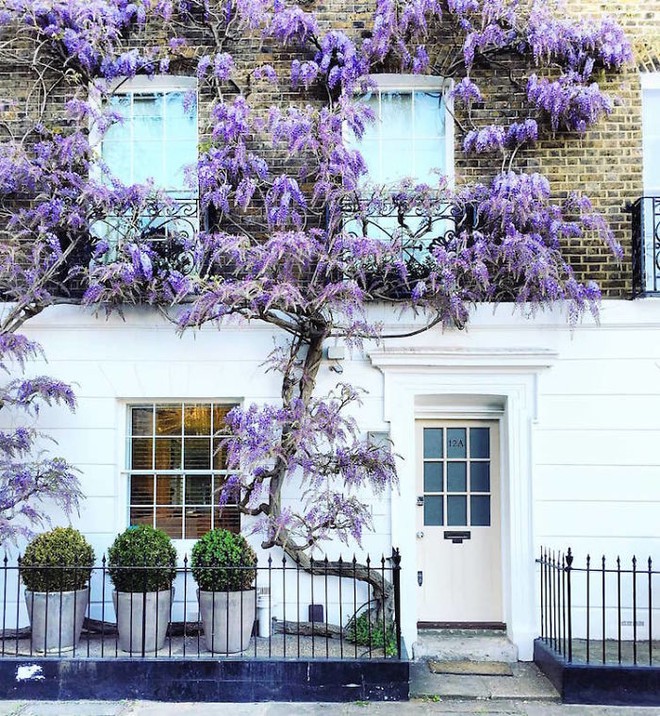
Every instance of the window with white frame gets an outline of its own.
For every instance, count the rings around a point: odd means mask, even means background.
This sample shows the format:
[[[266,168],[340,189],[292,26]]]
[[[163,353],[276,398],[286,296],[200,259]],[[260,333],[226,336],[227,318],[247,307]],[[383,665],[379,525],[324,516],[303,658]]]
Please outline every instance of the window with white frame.
[[[642,199],[641,212],[642,249],[643,264],[641,268],[644,292],[660,292],[660,233],[658,227],[660,223],[660,123],[657,119],[660,115],[660,73],[646,73],[641,75],[642,97],[643,163],[643,177],[644,195]]]
[[[375,88],[360,99],[371,107],[376,118],[374,123],[368,125],[361,139],[352,138],[351,144],[361,152],[369,171],[367,182],[376,185],[386,185],[407,178],[432,186],[436,185],[440,176],[446,177],[449,185],[453,185],[454,169],[453,149],[454,135],[448,95],[449,83],[441,77],[382,74],[373,77]],[[360,235],[366,233],[374,239],[389,241],[398,233],[402,243],[404,256],[411,270],[416,266],[423,271],[431,243],[454,229],[454,219],[449,206],[438,207],[438,212],[429,218],[415,214],[399,217],[396,206],[390,206],[387,201],[376,203],[378,215],[360,216],[359,220],[347,218],[344,225],[346,231]]]
[[[127,461],[129,505],[129,525],[148,524],[163,530],[174,539],[196,539],[217,526],[240,533],[240,516],[235,499],[224,505],[219,503],[221,489],[228,476],[226,454],[221,444],[226,432],[225,418],[233,404],[210,402],[136,404],[128,406]]]
[[[198,115],[195,77],[157,76],[153,78],[138,76],[118,82],[108,101],[108,111],[118,119],[109,128],[103,137],[100,150],[103,163],[111,175],[127,185],[152,181],[156,188],[165,190],[172,201],[172,206],[160,211],[157,216],[142,216],[140,222],[143,233],[157,239],[162,239],[174,232],[191,238],[199,227],[197,202],[198,194],[193,172],[198,159]],[[124,225],[120,217],[111,218],[95,227],[96,233],[111,241],[121,240]]]
[[[373,77],[376,87],[361,100],[371,107],[376,117],[375,123],[368,125],[361,140],[355,144],[362,154],[369,170],[369,180],[375,183],[388,183],[409,177],[421,182],[436,183],[438,174],[453,177],[453,124],[448,114],[446,81],[437,77],[390,75],[380,75]]]

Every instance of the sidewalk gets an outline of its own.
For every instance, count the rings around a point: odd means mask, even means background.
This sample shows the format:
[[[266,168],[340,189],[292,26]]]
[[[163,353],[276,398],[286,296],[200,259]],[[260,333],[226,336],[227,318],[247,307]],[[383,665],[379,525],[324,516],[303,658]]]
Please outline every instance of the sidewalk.
[[[436,701],[416,699],[406,703],[368,703],[336,704],[319,703],[205,704],[180,704],[132,701],[118,702],[0,702],[0,716],[228,716],[314,716],[318,714],[349,716],[392,716],[459,715],[472,714],[483,716],[660,716],[659,708],[565,705],[549,702],[534,702],[499,700],[456,700]]]

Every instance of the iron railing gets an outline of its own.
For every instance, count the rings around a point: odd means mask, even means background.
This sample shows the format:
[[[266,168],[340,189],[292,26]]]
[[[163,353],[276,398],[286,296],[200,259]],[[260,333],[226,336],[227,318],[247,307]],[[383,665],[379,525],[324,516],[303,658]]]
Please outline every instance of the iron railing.
[[[356,659],[401,658],[400,601],[401,556],[397,550],[379,560],[313,560],[308,570],[288,558],[235,569],[251,571],[256,587],[240,593],[234,606],[229,598],[211,618],[211,625],[203,621],[198,602],[198,591],[187,556],[177,568],[172,591],[146,592],[147,575],[160,568],[140,566],[120,568],[143,576],[146,588],[127,598],[128,614],[117,620],[118,610],[105,555],[99,565],[92,568],[88,594],[55,590],[39,594],[24,590],[20,573],[44,568],[22,566],[20,559],[11,563],[6,555],[0,565],[0,659],[30,656],[106,659],[131,657],[198,659],[231,656],[253,659]],[[74,620],[62,620],[67,598],[81,609],[82,632],[78,640]],[[219,637],[239,625],[248,627],[238,650]],[[37,628],[34,612],[38,598],[51,603]],[[159,645],[143,633],[149,621],[154,632],[159,633],[158,619],[164,638]],[[70,576],[83,567],[49,566],[50,573]],[[209,593],[213,602],[227,595],[221,590]],[[158,616],[158,603],[166,599],[165,616]],[[148,602],[155,602],[154,616],[146,608]],[[227,568],[209,567],[212,571]]]
[[[660,295],[660,196],[646,196],[639,199],[629,206],[632,224],[632,257],[633,279],[633,297],[648,295]]]
[[[594,560],[587,554],[583,564],[577,565],[570,547],[567,552],[543,550],[537,562],[540,566],[540,638],[553,650],[569,662],[656,666],[660,666],[660,571],[654,569],[651,557],[643,561],[633,556],[626,565],[619,556],[609,560],[604,556]]]

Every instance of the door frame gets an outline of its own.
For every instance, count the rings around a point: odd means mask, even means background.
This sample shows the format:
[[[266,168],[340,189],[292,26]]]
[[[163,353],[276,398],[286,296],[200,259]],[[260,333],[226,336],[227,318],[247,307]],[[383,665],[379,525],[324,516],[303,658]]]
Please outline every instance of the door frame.
[[[505,628],[504,583],[504,550],[503,546],[504,534],[503,524],[504,488],[502,450],[502,422],[503,412],[495,409],[480,415],[478,411],[464,412],[457,407],[427,408],[419,407],[415,413],[415,452],[416,456],[415,469],[415,485],[416,495],[419,494],[418,481],[421,477],[418,471],[418,456],[422,447],[418,442],[418,423],[436,422],[441,427],[472,427],[495,426],[497,441],[494,451],[496,458],[490,465],[496,465],[498,501],[497,509],[499,534],[499,584],[502,621],[456,622],[420,622],[418,617],[417,628],[441,627],[464,628],[473,627],[501,629]],[[416,550],[414,555],[416,570],[419,566],[418,557],[419,542],[416,541]],[[420,529],[417,523],[418,509],[415,515],[415,530]],[[480,528],[457,527],[456,530]],[[443,530],[448,529],[446,525]]]
[[[390,437],[398,454],[399,490],[391,493],[391,543],[402,550],[401,614],[402,632],[409,651],[417,637],[416,572],[412,567],[415,553],[415,419],[430,416],[487,419],[500,418],[502,513],[502,579],[504,619],[509,637],[517,646],[521,660],[531,660],[534,640],[538,633],[536,602],[535,554],[533,528],[532,473],[532,444],[538,394],[538,374],[552,366],[557,358],[556,352],[543,349],[486,349],[480,348],[386,347],[369,353],[372,364],[383,373],[383,419],[390,425]]]

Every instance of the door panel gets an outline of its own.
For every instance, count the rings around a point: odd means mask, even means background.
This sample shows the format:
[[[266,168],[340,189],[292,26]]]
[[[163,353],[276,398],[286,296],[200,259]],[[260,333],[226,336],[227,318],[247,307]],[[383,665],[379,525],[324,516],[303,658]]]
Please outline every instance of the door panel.
[[[419,590],[418,622],[502,622],[500,481],[499,432],[497,421],[441,421],[419,420],[416,424],[417,458],[417,563]]]

